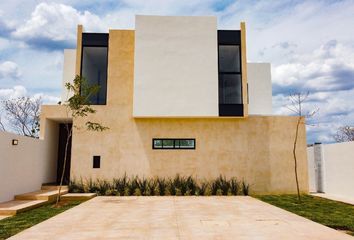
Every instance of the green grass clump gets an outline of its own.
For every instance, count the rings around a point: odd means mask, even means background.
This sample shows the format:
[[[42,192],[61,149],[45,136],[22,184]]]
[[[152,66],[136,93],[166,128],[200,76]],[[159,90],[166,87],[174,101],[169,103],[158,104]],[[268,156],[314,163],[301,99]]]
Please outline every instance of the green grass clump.
[[[24,230],[37,224],[50,218],[75,206],[81,203],[83,201],[71,201],[69,202],[62,202],[62,204],[57,207],[54,206],[54,204],[47,204],[38,208],[21,213],[19,213],[14,216],[6,218],[0,221],[0,240],[8,238]]]
[[[349,234],[354,236],[354,206],[347,204],[331,200],[313,196],[307,195],[301,195],[301,202],[298,202],[297,195],[265,195],[263,196],[255,196],[259,199],[263,201],[284,209],[291,212],[332,228],[339,230],[343,230]]]
[[[129,178],[125,175],[112,181],[102,180],[99,179],[95,181],[91,179],[84,181],[81,179],[78,181],[74,180],[69,183],[69,192],[78,193],[96,193],[102,196],[184,196],[201,196],[222,195],[226,196],[237,195],[249,195],[249,185],[244,181],[238,181],[235,177],[231,178],[227,178],[222,175],[215,179],[207,181],[198,181],[190,175],[188,177],[177,175],[173,178],[161,178],[157,177],[148,179],[136,177]]]

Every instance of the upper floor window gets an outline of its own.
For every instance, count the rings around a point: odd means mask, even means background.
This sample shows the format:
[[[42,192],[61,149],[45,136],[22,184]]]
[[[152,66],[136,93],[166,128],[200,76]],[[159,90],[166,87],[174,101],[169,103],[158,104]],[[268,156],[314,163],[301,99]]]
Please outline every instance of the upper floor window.
[[[243,116],[242,79],[241,56],[241,32],[237,30],[218,30],[218,61],[219,83],[219,116]]]
[[[242,84],[241,75],[239,74],[220,74],[219,79],[219,103],[222,104],[242,104]]]
[[[240,73],[241,69],[241,68],[240,61],[241,63],[240,54],[240,50],[239,45],[219,45],[219,72],[228,73]]]
[[[91,96],[89,100],[91,104],[96,105],[106,105],[107,85],[107,77],[108,55],[108,34],[83,33],[82,42],[82,51],[81,72],[81,76],[85,78],[88,84],[93,85],[97,85],[100,87],[98,93]]]

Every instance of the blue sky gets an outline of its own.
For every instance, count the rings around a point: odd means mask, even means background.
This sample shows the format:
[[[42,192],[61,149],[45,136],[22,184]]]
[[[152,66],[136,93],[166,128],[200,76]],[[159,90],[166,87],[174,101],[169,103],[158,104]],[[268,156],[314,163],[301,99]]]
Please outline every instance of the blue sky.
[[[319,112],[312,120],[314,126],[307,126],[308,142],[333,142],[332,137],[338,127],[346,124],[354,125],[354,1],[252,1],[179,0],[152,0],[148,1],[134,0],[105,0],[97,1],[67,0],[63,1],[14,0],[0,2],[0,98],[5,99],[16,96],[29,95],[41,95],[46,102],[56,103],[59,99],[61,87],[63,56],[63,48],[75,48],[76,24],[83,24],[86,31],[106,31],[110,28],[134,28],[134,14],[161,15],[217,15],[219,29],[239,29],[239,21],[246,21],[247,29],[248,60],[254,62],[272,62],[273,99],[274,114],[290,114],[286,107],[288,94],[295,91],[310,91],[310,98],[304,109],[320,108]]]

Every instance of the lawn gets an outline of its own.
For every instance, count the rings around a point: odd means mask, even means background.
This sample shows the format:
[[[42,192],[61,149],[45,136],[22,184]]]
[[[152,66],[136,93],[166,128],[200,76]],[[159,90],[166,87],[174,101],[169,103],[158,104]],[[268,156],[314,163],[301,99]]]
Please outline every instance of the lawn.
[[[20,213],[12,217],[6,218],[0,221],[0,240],[8,238],[30,227],[50,218],[75,206],[81,203],[83,201],[72,201],[68,202],[65,202],[58,207],[56,207],[52,204],[47,204],[38,208],[31,210],[26,212]]]
[[[343,231],[349,234],[354,236],[354,206],[318,197],[307,195],[302,195],[302,202],[298,203],[296,195],[266,195],[262,196],[254,196],[263,201],[299,215],[319,223],[335,229]]]

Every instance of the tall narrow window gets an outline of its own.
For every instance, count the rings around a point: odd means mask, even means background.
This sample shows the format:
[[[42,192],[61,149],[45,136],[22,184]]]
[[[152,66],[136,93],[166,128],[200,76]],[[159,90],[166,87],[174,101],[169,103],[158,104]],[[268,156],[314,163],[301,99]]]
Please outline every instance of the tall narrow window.
[[[241,68],[240,65],[240,50],[238,45],[219,45],[219,72],[238,73],[240,73]]]
[[[219,116],[243,116],[242,84],[241,52],[241,44],[240,31],[228,30],[218,30],[218,41],[219,83]]]
[[[107,80],[108,42],[108,34],[103,34],[83,33],[82,50],[81,76],[84,77],[89,85],[99,85],[99,90],[97,94],[91,96],[89,100],[91,104],[96,105],[106,105],[107,84]]]
[[[219,92],[219,103],[224,104],[242,104],[242,96],[241,89],[242,91],[241,82],[241,78],[240,74],[221,74],[219,77],[220,81]]]

